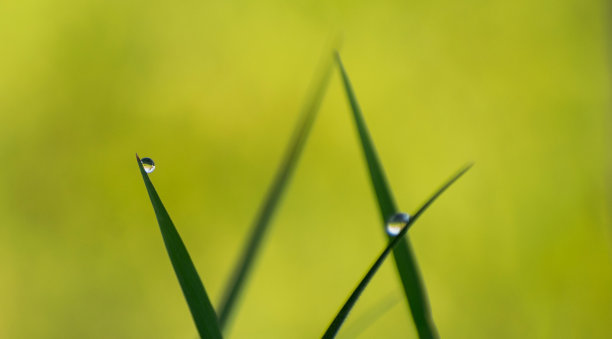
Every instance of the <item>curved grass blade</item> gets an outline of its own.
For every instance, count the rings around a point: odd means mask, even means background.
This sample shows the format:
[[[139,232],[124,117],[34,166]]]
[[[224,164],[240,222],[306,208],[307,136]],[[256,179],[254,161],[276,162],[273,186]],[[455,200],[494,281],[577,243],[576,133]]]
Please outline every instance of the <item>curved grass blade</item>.
[[[405,241],[401,241],[394,250],[395,262],[417,331],[420,338],[438,338],[437,331],[432,318],[427,295],[416,260],[407,236]],[[336,58],[341,74],[347,96],[350,103],[366,161],[376,196],[382,220],[383,231],[388,219],[398,212],[390,189],[387,183],[384,172],[371,139],[359,105],[344,67],[338,53],[336,53]]]
[[[327,339],[334,338],[348,314],[367,285],[380,267],[391,250],[403,242],[402,239],[412,225],[420,216],[439,196],[468,170],[470,169],[473,164],[468,164],[454,175],[427,200],[414,214],[405,225],[397,236],[392,239],[377,259],[352,293],[332,322],[322,338]]]
[[[215,312],[199,276],[193,264],[189,254],[181,238],[172,222],[153,185],[143,167],[139,157],[136,155],[137,161],[157,219],[167,251],[186,300],[198,331],[201,338],[221,339],[222,337]]]
[[[235,304],[246,282],[264,238],[274,212],[289,181],[306,141],[321,103],[329,81],[333,64],[332,53],[325,57],[322,67],[319,72],[319,76],[314,83],[314,87],[310,91],[311,95],[307,99],[302,111],[301,118],[298,122],[291,141],[272,184],[253,224],[250,235],[225,291],[219,310],[219,322],[222,329],[226,328],[234,309]]]

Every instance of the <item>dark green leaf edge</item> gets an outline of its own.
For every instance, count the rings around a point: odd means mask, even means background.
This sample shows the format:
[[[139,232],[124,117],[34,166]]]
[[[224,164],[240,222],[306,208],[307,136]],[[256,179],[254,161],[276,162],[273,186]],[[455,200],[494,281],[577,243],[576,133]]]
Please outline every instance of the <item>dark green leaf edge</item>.
[[[275,177],[269,189],[265,199],[252,226],[250,235],[225,290],[219,309],[219,320],[221,328],[225,329],[235,308],[236,302],[247,280],[272,218],[284,191],[287,186],[306,141],[326,91],[331,74],[333,63],[332,52],[325,56],[324,61],[316,79],[313,83],[315,87],[311,88],[310,93],[302,110],[301,117],[297,124],[291,141]]]
[[[376,260],[369,270],[349,297],[328,328],[322,337],[324,339],[329,339],[334,338],[346,318],[359,297],[374,275],[378,270],[391,250],[401,243],[403,238],[408,231],[411,225],[415,223],[423,212],[449,187],[466,172],[471,168],[473,164],[468,164],[459,171],[453,176],[428,199],[411,217],[397,236],[393,237],[387,246]]]
[[[414,255],[408,237],[405,241],[401,241],[394,250],[394,257],[396,266],[402,285],[419,337],[428,339],[438,337],[436,328],[432,318],[426,290]],[[336,51],[336,57],[345,89],[353,114],[374,190],[376,195],[384,230],[387,220],[398,211],[374,146],[365,123],[362,112],[339,54]]]
[[[170,217],[160,199],[153,185],[143,167],[139,157],[136,155],[138,165],[153,207],[169,257],[190,310],[197,329],[201,338],[221,339],[222,336],[215,312],[195,267],[185,246]]]

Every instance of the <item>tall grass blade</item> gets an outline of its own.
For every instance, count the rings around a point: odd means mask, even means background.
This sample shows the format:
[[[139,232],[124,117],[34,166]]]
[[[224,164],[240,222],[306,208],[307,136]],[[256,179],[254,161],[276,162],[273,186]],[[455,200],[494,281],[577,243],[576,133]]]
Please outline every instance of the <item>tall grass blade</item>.
[[[406,241],[401,241],[394,250],[395,262],[417,331],[420,338],[437,338],[437,331],[432,318],[427,295],[416,260],[411,247],[409,240],[406,236]],[[338,53],[336,53],[336,58],[341,74],[347,96],[351,107],[365,157],[373,187],[376,195],[384,230],[387,221],[390,217],[398,212],[390,189],[387,183],[384,172],[371,139],[359,105],[347,74]]]
[[[473,164],[468,164],[454,175],[427,200],[413,215],[405,225],[397,236],[393,237],[386,247],[357,286],[336,316],[322,337],[326,339],[334,338],[348,314],[365,288],[391,251],[403,242],[403,237],[420,216],[439,196],[468,170]]]
[[[298,122],[291,141],[276,175],[260,208],[252,227],[250,235],[240,257],[225,291],[219,310],[219,321],[222,329],[226,328],[241,292],[247,280],[256,258],[273,215],[283,193],[289,181],[306,141],[321,103],[329,81],[333,64],[332,52],[325,56],[318,78],[314,83],[301,114],[301,118]]]
[[[138,155],[136,155],[137,161],[157,219],[167,251],[192,315],[194,321],[201,338],[205,338],[218,339],[222,338],[221,331],[217,321],[217,317],[199,276],[187,250],[170,217],[160,199],[148,175],[145,171]]]

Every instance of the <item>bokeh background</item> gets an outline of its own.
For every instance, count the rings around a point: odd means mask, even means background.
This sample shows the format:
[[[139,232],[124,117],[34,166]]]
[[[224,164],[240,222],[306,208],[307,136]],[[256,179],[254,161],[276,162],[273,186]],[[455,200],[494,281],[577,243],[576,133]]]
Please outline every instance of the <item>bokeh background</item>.
[[[154,158],[158,167],[151,177],[194,259],[211,299],[217,303],[249,228],[286,147],[319,60],[335,35],[345,38],[341,52],[399,206],[410,213],[453,172],[469,160],[477,165],[436,203],[410,231],[440,333],[445,338],[606,338],[612,331],[610,93],[608,6],[605,1],[447,1],[230,1],[0,0],[0,338],[194,338],[196,331],[168,259],[133,153]],[[348,295],[385,244],[374,197],[340,81],[336,71],[294,177],[281,204],[230,333],[230,338],[310,338],[320,336]],[[373,280],[340,333],[340,337],[384,338],[416,337],[394,268],[390,260]]]

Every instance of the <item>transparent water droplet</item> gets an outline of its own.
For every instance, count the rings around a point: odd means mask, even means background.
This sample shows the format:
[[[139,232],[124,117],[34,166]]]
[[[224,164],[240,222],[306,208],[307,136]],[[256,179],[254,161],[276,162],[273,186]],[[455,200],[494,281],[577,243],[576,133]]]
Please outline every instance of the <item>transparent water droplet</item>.
[[[141,162],[146,173],[150,173],[154,171],[156,166],[153,160],[153,159],[146,157],[141,159]]]
[[[410,219],[410,215],[405,213],[396,213],[396,214],[390,217],[387,223],[386,227],[386,231],[388,235],[393,236],[397,236],[401,231],[406,224]]]

